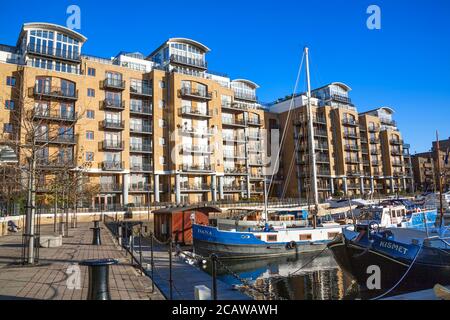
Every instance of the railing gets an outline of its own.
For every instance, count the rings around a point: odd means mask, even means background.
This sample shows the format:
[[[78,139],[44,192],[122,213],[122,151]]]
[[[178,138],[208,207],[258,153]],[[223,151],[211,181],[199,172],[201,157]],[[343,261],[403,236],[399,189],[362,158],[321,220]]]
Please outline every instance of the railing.
[[[73,88],[68,88],[52,86],[41,86],[37,85],[30,89],[33,95],[38,96],[45,96],[51,98],[67,99],[72,100],[77,100],[78,98],[78,91]]]
[[[187,164],[184,164],[180,165],[180,170],[186,172],[196,171],[203,172],[207,172],[214,171],[214,166],[210,165],[199,165]]]
[[[236,135],[223,135],[223,141],[227,141],[240,142],[245,142],[245,136],[243,135],[240,136]]]
[[[51,160],[47,158],[43,158],[45,159],[37,159],[36,163],[38,167],[53,168],[70,168],[75,167],[75,162],[72,158],[72,160],[67,160],[59,159]]]
[[[352,157],[345,157],[345,162],[348,163],[360,163],[360,159]]]
[[[225,168],[224,171],[225,174],[247,174],[247,170],[246,167],[236,167],[234,168]]]
[[[130,128],[130,132],[135,133],[151,134],[152,132],[152,126],[150,125],[131,125]]]
[[[395,156],[399,156],[403,154],[402,153],[400,150],[391,150],[391,155]]]
[[[358,134],[355,132],[344,132],[344,137],[347,138],[351,138],[356,139],[358,138]]]
[[[193,107],[185,106],[180,109],[180,115],[188,115],[199,116],[210,117],[208,109],[204,110]]]
[[[203,183],[196,183],[192,184],[186,183],[181,183],[180,186],[181,191],[208,191],[212,188],[211,187],[209,184]]]
[[[103,140],[101,143],[101,149],[106,150],[123,150],[124,148],[124,141],[107,140]]]
[[[210,129],[203,129],[185,128],[180,128],[179,130],[179,134],[182,135],[186,135],[205,136],[211,136],[215,134],[214,130]]]
[[[212,153],[212,150],[210,146],[189,145],[183,145],[182,148],[181,152],[184,153]]]
[[[371,132],[378,132],[380,128],[379,126],[368,126],[368,131]]]
[[[244,192],[245,190],[243,186],[237,185],[224,185],[223,187],[223,191],[226,192]]]
[[[52,120],[61,121],[76,121],[77,119],[77,113],[69,111],[53,110],[33,110],[31,115],[35,118]]]
[[[212,99],[212,93],[207,91],[208,90],[198,90],[188,87],[182,87],[180,90],[180,95],[183,96],[187,96],[192,97],[205,99],[209,100]]]
[[[371,149],[370,152],[371,155],[378,155],[379,153],[380,152],[376,149]]]
[[[123,170],[124,166],[124,163],[119,161],[103,161],[101,165],[102,169],[108,171],[119,171]]]
[[[123,80],[111,78],[106,78],[103,82],[103,88],[115,89],[124,90],[125,88],[125,81]]]
[[[245,126],[246,126],[246,123],[245,119],[238,119],[222,117],[222,124],[228,125]]]
[[[75,137],[74,135],[62,134],[63,135],[59,135],[51,137],[47,135],[39,136],[35,138],[36,142],[44,143],[57,144],[75,144]]]
[[[357,151],[359,150],[359,146],[357,145],[346,144],[344,148],[347,151]]]
[[[130,165],[130,169],[131,171],[146,172],[152,171],[152,164],[150,163],[131,163]]]
[[[254,118],[250,118],[247,120],[247,124],[250,125],[254,125],[258,126],[262,125],[262,123],[260,119]]]
[[[342,120],[342,124],[347,125],[355,126],[359,126],[359,124],[357,120],[348,118],[343,118]]]
[[[403,140],[399,139],[391,139],[390,142],[392,145],[403,145]]]
[[[240,111],[246,111],[248,110],[248,106],[247,105],[243,103],[234,102],[232,103],[222,103],[222,109],[230,109]]]
[[[170,62],[180,64],[196,67],[203,69],[207,69],[207,62],[201,59],[195,59],[182,56],[173,54],[170,57]]]
[[[348,97],[340,95],[334,94],[332,94],[331,97],[331,99],[335,100],[339,102],[350,104],[351,104],[351,99]]]
[[[102,123],[102,127],[106,129],[114,129],[123,130],[125,127],[125,121],[115,120],[110,119],[106,119],[101,122]]]
[[[152,104],[146,104],[138,105],[131,103],[130,106],[130,113],[133,113],[147,115],[151,115],[153,112],[153,108]]]
[[[151,96],[153,95],[153,91],[151,87],[146,87],[144,86],[140,87],[136,87],[130,86],[130,92],[131,94],[147,96]]]
[[[380,143],[380,139],[376,138],[370,138],[369,140],[370,144],[378,144]]]
[[[396,126],[396,122],[393,120],[384,118],[380,118],[380,122],[383,124],[392,126]]]
[[[326,130],[314,129],[314,135],[318,136],[327,137],[328,137],[327,131]]]
[[[122,101],[114,99],[104,99],[102,103],[103,108],[109,108],[122,110],[125,109],[125,101]]]
[[[235,152],[227,150],[224,150],[223,154],[224,158],[238,158],[245,159],[246,157],[245,153]]]
[[[121,184],[118,184],[112,183],[110,184],[101,184],[99,185],[101,194],[102,193],[111,192],[121,192],[124,190],[122,190],[123,188]]]
[[[47,46],[42,46],[30,44],[28,44],[27,48],[27,52],[29,53],[50,57],[77,62],[81,61],[81,57],[79,53],[77,52],[70,51],[59,48],[55,48]]]
[[[131,143],[130,146],[130,152],[152,152],[152,145],[150,144],[135,143]]]
[[[256,102],[258,100],[256,95],[248,93],[241,92],[239,91],[235,91],[234,94],[235,98],[243,100],[251,101]]]
[[[153,191],[153,187],[151,184],[143,183],[133,183],[129,185],[129,191],[132,192],[149,192]]]

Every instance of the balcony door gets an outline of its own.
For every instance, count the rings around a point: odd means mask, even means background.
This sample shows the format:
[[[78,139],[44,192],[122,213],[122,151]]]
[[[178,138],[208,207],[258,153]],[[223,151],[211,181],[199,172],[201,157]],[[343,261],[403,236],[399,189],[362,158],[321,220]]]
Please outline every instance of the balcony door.
[[[35,85],[36,85],[36,89],[35,87],[37,93],[49,93],[51,90],[51,78],[49,77],[37,77]]]

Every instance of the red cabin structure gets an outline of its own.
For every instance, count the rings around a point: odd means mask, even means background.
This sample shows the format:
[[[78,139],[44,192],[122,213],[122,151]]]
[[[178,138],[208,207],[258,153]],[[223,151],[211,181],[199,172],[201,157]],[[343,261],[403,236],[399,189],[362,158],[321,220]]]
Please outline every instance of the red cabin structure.
[[[221,212],[221,211],[218,207],[210,206],[187,206],[185,207],[172,207],[161,209],[154,211],[154,233],[156,238],[161,241],[167,241],[172,236],[173,240],[186,245],[192,245],[193,241],[192,230],[192,223],[208,225],[209,221],[209,214]]]

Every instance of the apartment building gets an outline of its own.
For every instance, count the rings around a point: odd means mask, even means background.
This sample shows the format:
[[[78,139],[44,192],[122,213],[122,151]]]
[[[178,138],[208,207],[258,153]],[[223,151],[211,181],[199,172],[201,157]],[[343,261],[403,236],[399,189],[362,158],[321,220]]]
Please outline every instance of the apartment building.
[[[325,199],[334,195],[372,195],[393,193],[413,190],[414,186],[409,145],[404,143],[401,134],[393,117],[394,112],[391,108],[383,107],[359,113],[349,97],[350,87],[343,83],[336,82],[311,91],[311,101],[313,117],[314,139],[314,148],[316,156],[317,188],[320,198]],[[311,193],[311,172],[308,136],[307,98],[305,94],[299,94],[294,97],[273,103],[269,108],[270,113],[266,113],[266,126],[286,128],[286,136],[283,146],[279,177],[271,194],[282,196],[307,198]]]
[[[431,151],[416,154],[412,156],[412,162],[415,182],[417,190],[426,191],[435,191],[439,190],[438,183],[438,179],[437,161],[439,160],[442,179],[442,186],[444,191],[450,190],[450,163],[446,161],[447,155],[450,149],[450,138],[445,140],[439,141],[439,158],[437,155],[437,141],[433,141]]]
[[[27,141],[26,125],[20,117],[31,112],[33,127],[40,137],[35,141],[46,147],[39,148],[37,163],[39,171],[37,191],[45,195],[52,180],[60,171],[83,173],[83,182],[78,187],[98,186],[98,193],[86,205],[99,206],[135,204],[142,205],[149,201],[179,203],[260,197],[263,193],[262,162],[264,151],[261,133],[265,126],[264,113],[256,94],[259,85],[243,78],[233,80],[226,76],[209,72],[206,56],[211,50],[197,41],[183,38],[171,38],[148,55],[121,52],[115,58],[107,59],[83,54],[83,46],[88,39],[81,34],[61,26],[48,23],[27,23],[22,26],[16,46],[0,45],[0,132],[4,145],[12,140]],[[27,164],[27,155],[19,154],[21,165]]]

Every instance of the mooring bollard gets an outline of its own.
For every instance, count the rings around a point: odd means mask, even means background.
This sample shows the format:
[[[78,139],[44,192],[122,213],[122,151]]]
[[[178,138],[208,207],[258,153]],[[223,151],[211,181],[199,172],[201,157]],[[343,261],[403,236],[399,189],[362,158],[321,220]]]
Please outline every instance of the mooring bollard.
[[[211,254],[210,258],[212,263],[212,277],[213,295],[213,300],[217,300],[217,264],[218,256],[215,254]]]
[[[90,228],[93,230],[93,236],[92,245],[101,245],[101,237],[100,232],[101,228],[99,227]]]
[[[92,221],[94,222],[94,228],[99,228],[100,226],[100,222],[101,221],[97,220]]]
[[[80,263],[80,265],[87,266],[89,275],[89,283],[87,300],[111,300],[109,289],[109,266],[112,265],[118,264],[118,261],[113,259],[101,259],[99,260],[85,260]]]

